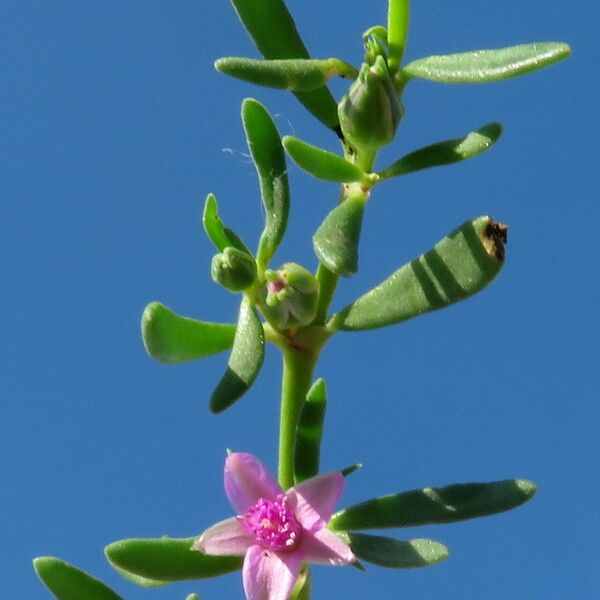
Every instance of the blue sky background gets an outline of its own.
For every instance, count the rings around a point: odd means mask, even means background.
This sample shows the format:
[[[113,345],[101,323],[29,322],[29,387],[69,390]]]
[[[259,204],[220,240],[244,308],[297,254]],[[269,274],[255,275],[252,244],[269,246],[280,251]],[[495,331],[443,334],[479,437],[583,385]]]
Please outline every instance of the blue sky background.
[[[252,96],[269,106],[281,130],[337,151],[336,140],[288,94],[250,86],[215,73],[211,62],[222,55],[257,55],[227,1],[10,1],[0,2],[0,239],[2,276],[0,522],[3,544],[0,586],[6,598],[50,598],[30,568],[34,555],[58,555],[103,579],[127,599],[181,600],[193,590],[210,600],[242,598],[239,575],[145,591],[121,579],[103,559],[102,548],[121,537],[191,536],[231,513],[221,486],[225,447],[254,452],[275,468],[280,361],[272,346],[256,385],[234,408],[215,418],[206,402],[224,367],[226,354],[180,366],[159,365],[145,354],[139,334],[139,318],[147,302],[158,299],[181,314],[217,321],[235,320],[238,299],[211,283],[208,265],[214,251],[201,230],[200,216],[206,192],[216,193],[223,217],[253,246],[263,225],[258,189],[238,115],[242,98]],[[567,40],[574,48],[572,59],[547,70],[505,83],[474,87],[415,82],[405,92],[406,115],[396,141],[382,153],[380,167],[409,151],[499,120],[506,130],[497,147],[474,160],[397,179],[377,187],[367,213],[361,244],[361,272],[341,285],[334,306],[341,307],[423,251],[469,217],[487,213],[510,225],[506,269],[490,288],[462,304],[381,331],[339,335],[327,347],[317,374],[326,378],[331,396],[321,465],[327,470],[362,461],[365,468],[348,480],[342,506],[381,494],[431,485],[521,477],[535,480],[540,490],[534,501],[514,512],[454,525],[399,531],[398,538],[431,537],[450,546],[450,560],[427,569],[407,571],[316,568],[314,597],[429,599],[442,593],[446,599],[597,599],[600,580],[598,350],[598,109],[597,44],[600,10],[596,3],[501,2],[414,2],[407,58],[542,40]],[[361,62],[361,31],[386,19],[385,1],[288,1],[312,55]],[[313,180],[291,165],[292,209],[289,232],[274,262],[296,261],[314,268],[310,237],[336,200],[336,187]],[[332,89],[340,98],[345,84],[336,82]]]

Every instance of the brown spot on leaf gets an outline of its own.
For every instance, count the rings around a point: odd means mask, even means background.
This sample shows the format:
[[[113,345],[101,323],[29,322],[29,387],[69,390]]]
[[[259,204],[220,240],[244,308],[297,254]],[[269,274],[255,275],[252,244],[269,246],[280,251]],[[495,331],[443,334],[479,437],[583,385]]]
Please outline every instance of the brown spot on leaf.
[[[488,254],[493,255],[500,261],[504,261],[505,253],[504,244],[507,243],[507,239],[508,225],[490,219],[484,231],[484,239],[482,240],[485,248]]]

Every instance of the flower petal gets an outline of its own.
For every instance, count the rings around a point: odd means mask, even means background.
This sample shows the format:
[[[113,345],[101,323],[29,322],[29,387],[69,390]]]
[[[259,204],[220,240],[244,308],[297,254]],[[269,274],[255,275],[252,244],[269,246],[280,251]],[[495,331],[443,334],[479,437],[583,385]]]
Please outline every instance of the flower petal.
[[[238,517],[234,517],[217,523],[202,533],[200,537],[193,543],[192,549],[204,553],[202,554],[221,556],[225,555],[244,556],[249,548],[255,541],[253,536],[245,531]]]
[[[300,571],[301,555],[297,552],[283,553],[279,554],[265,549],[257,545],[252,545],[248,551],[245,558],[242,572],[244,589],[248,600],[287,600],[292,590]]]
[[[224,473],[224,485],[226,494],[234,510],[240,515],[244,515],[261,498],[272,500],[283,491],[276,480],[254,455],[245,453],[232,453],[226,459]]]
[[[307,530],[313,532],[326,526],[344,489],[344,478],[340,472],[333,472],[320,475],[307,480],[292,488],[286,492],[291,507],[299,523]]]
[[[349,546],[344,542],[334,533],[327,529],[322,529],[314,533],[305,532],[300,543],[297,552],[302,555],[302,561],[312,563],[334,565],[339,565],[348,564],[355,561],[356,558]]]

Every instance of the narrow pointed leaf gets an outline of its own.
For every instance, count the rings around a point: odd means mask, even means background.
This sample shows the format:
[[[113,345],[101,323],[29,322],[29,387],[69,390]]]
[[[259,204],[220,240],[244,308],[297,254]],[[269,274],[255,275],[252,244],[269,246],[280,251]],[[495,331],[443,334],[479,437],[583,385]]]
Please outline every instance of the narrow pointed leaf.
[[[387,40],[389,51],[388,67],[392,76],[397,72],[403,55],[406,43],[408,31],[410,3],[409,0],[389,0]]]
[[[383,282],[332,317],[329,326],[334,330],[356,330],[373,329],[400,322],[433,310],[437,310],[475,294],[489,284],[499,272],[504,262],[504,243],[506,239],[506,226],[495,222],[487,215],[466,222],[438,243],[429,251],[403,266]]]
[[[362,468],[364,464],[360,463],[356,463],[353,465],[351,465],[345,468],[344,468],[340,471],[343,476],[346,477]]]
[[[225,227],[218,214],[218,206],[216,198],[213,194],[208,194],[205,203],[202,220],[204,228],[209,238],[219,251],[223,251],[226,247],[230,246],[251,255],[251,253],[239,237],[230,229]]]
[[[179,316],[167,307],[157,302],[151,302],[144,310],[141,321],[141,329],[144,346],[149,355],[160,362],[174,364],[198,359],[227,350],[232,347],[236,329],[235,324],[210,323],[198,321],[187,317]]]
[[[294,476],[296,484],[317,475],[319,471],[320,452],[327,399],[327,392],[325,383],[323,379],[318,379],[308,391],[305,403],[302,408],[298,422],[294,452]]]
[[[449,523],[503,512],[517,507],[529,500],[536,493],[536,487],[532,482],[525,480],[505,480],[488,483],[477,483],[457,484],[439,488],[425,488],[376,498],[347,508],[334,515],[329,523],[329,527],[334,530],[372,529],[398,527],[408,527],[439,523]]]
[[[336,58],[320,59],[294,59],[262,60],[240,57],[226,57],[217,60],[214,67],[220,72],[259,85],[293,91],[308,91],[323,87],[329,79],[335,76],[356,78],[358,72],[353,67]]]
[[[330,271],[337,275],[348,276],[358,272],[358,248],[364,212],[364,199],[357,197],[351,197],[338,204],[326,217],[313,236],[313,248],[320,262]]]
[[[285,136],[282,140],[285,149],[296,164],[310,174],[319,179],[338,182],[342,183],[346,182],[361,181],[368,176],[357,166],[351,163],[341,156],[317,147],[292,136]]]
[[[183,580],[208,578],[220,576],[240,569],[242,564],[242,557],[220,556],[208,556],[191,549],[192,544],[195,538],[172,538],[165,537],[154,539],[126,539],[109,544],[105,549],[105,554],[108,560],[119,572],[124,571],[138,576],[147,580],[159,581],[165,584]]]
[[[402,72],[405,76],[420,78],[442,83],[483,83],[503,80],[544,68],[569,56],[572,51],[567,44],[556,42],[540,42],[514,46],[500,49],[482,50],[439,56],[430,56],[413,61],[403,68]]]
[[[38,576],[58,600],[123,600],[120,596],[99,580],[80,570],[74,566],[55,557],[46,556],[33,559],[33,566]]]
[[[273,121],[265,107],[256,100],[247,98],[242,105],[242,119],[249,149],[255,164],[259,178],[262,199],[265,211],[265,227],[260,239],[257,255],[257,261],[262,267],[266,266],[283,238],[287,224],[289,209],[289,188],[286,170],[285,155],[279,134]]]
[[[217,413],[221,412],[230,406],[246,392],[254,381],[262,365],[264,357],[264,333],[262,325],[258,318],[254,308],[245,297],[241,303],[237,327],[227,369],[210,399],[210,408],[212,412]]]
[[[440,543],[427,539],[415,539],[408,541],[404,541],[382,536],[376,536],[352,532],[340,534],[350,546],[355,555],[362,560],[388,568],[413,568],[429,566],[445,560],[449,554],[447,547]]]
[[[231,0],[238,15],[261,54],[267,59],[310,59],[309,54],[298,32],[294,22],[283,0]],[[298,100],[317,118],[329,128],[339,131],[339,123],[337,115],[337,104],[327,87],[322,87],[314,90],[294,93]]]
[[[474,157],[492,147],[499,138],[502,132],[502,126],[498,123],[490,123],[473,132],[461,138],[443,141],[417,150],[401,158],[388,167],[378,173],[380,181],[428,168],[450,164]]]

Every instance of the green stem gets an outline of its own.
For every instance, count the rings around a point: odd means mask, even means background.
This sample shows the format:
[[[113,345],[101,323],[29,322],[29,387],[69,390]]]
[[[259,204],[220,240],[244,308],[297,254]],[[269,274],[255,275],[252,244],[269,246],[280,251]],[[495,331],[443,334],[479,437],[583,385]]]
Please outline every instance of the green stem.
[[[388,44],[389,50],[388,67],[392,76],[398,71],[403,55],[407,39],[410,10],[410,4],[409,0],[389,0],[388,21]]]
[[[289,346],[283,349],[283,363],[279,449],[279,482],[283,489],[288,489],[294,485],[294,449],[298,419],[308,391],[311,385],[314,371],[318,357],[318,353],[298,350]]]

